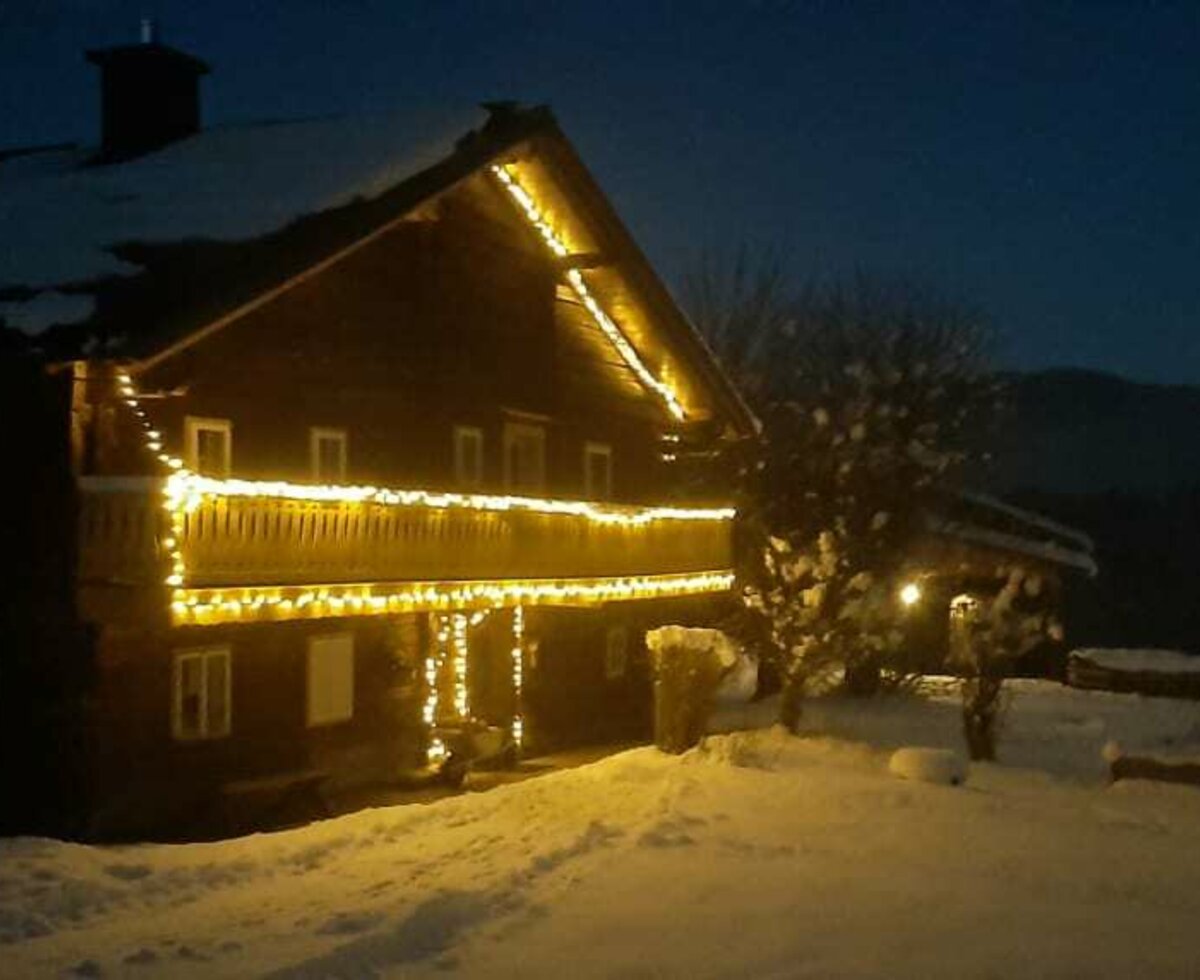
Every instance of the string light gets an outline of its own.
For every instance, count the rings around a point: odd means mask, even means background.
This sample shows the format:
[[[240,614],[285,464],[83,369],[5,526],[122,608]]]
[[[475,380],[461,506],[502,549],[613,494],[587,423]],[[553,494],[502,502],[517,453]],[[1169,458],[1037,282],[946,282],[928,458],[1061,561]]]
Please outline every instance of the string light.
[[[731,521],[735,515],[734,508],[643,507],[596,502],[507,495],[470,494],[416,489],[379,488],[374,486],[297,484],[284,481],[260,481],[206,477],[184,469],[171,474],[167,480],[166,498],[173,506],[190,512],[204,500],[235,497],[329,503],[372,504],[391,507],[420,507],[442,510],[458,509],[489,512],[523,511],[543,514],[577,516],[602,525],[640,526],[662,521]]]
[[[175,625],[206,625],[219,623],[311,619],[345,615],[366,616],[428,611],[441,612],[490,610],[526,605],[595,605],[607,602],[703,594],[728,591],[733,585],[733,574],[726,569],[692,573],[596,578],[488,580],[472,581],[290,585],[174,589],[171,609]]]
[[[522,702],[524,663],[524,608],[518,605],[513,608],[512,631],[513,644],[511,652],[512,676],[514,707],[511,725],[511,735],[514,744],[518,750],[522,747],[524,731],[523,706]]]
[[[454,671],[454,703],[456,714],[461,721],[469,717],[467,678],[468,662],[468,644],[467,631],[469,618],[466,614],[456,613],[452,616],[451,658]]]
[[[511,730],[518,749],[523,741],[522,690],[525,604],[584,604],[729,591],[734,575],[726,570],[679,574],[548,580],[544,579],[277,586],[187,588],[183,546],[187,516],[208,499],[239,497],[501,512],[510,510],[578,516],[601,525],[641,527],[660,521],[730,521],[735,515],[733,508],[633,507],[551,499],[351,486],[293,484],[281,481],[251,481],[205,477],[188,470],[181,459],[164,452],[162,433],[152,427],[128,373],[117,374],[120,396],[140,424],[147,449],[170,473],[163,486],[163,504],[170,530],[160,541],[170,569],[163,582],[171,589],[170,614],[175,625],[185,625],[439,611],[435,643],[424,660],[426,695],[421,718],[430,735],[425,756],[430,765],[444,762],[449,750],[435,729],[439,719],[441,673],[449,658],[454,670],[454,713],[460,721],[469,718],[467,674],[469,654],[468,629],[482,622],[493,608],[513,607],[512,677],[515,702]],[[644,372],[680,419],[683,411],[671,392],[650,376],[627,342],[588,296],[580,277],[576,290],[587,306],[616,333],[618,349],[634,357],[631,366]]]
[[[440,644],[432,644],[426,655],[424,665],[424,673],[426,685],[426,695],[422,710],[422,721],[430,736],[426,749],[426,756],[428,764],[436,764],[445,759],[447,753],[445,744],[434,732],[439,704],[439,660]]]
[[[651,372],[620,329],[596,301],[580,271],[576,269],[569,269],[566,274],[568,283],[589,314],[626,363],[645,386],[658,394],[673,417],[682,421],[687,415],[674,389]],[[531,196],[505,166],[491,165],[491,172],[501,183],[552,252],[559,258],[566,258],[570,253],[568,247],[549,224]]]

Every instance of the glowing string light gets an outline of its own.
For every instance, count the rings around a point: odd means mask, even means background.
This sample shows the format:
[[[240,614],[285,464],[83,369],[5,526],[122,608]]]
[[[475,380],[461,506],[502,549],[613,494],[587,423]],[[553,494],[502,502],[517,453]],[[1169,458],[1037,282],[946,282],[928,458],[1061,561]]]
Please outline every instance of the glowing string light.
[[[425,729],[431,733],[426,748],[427,762],[434,765],[446,757],[446,746],[433,731],[436,722],[439,704],[439,665],[438,660],[439,646],[435,644],[430,647],[426,655],[424,665],[424,675],[426,687],[426,695],[422,710],[422,719]]]
[[[469,718],[468,690],[467,683],[468,657],[469,652],[467,633],[469,617],[461,613],[456,613],[450,618],[452,623],[451,646],[451,659],[454,675],[454,705],[456,714],[461,721]]]
[[[594,321],[642,383],[660,397],[673,417],[682,420],[687,416],[674,389],[651,372],[618,326],[596,301],[580,271],[571,268],[566,275],[568,283]],[[549,224],[533,199],[506,167],[493,164],[490,169],[516,203],[553,253],[562,259],[570,254],[568,247]]]
[[[192,510],[206,499],[235,498],[279,499],[308,502],[372,504],[391,507],[421,507],[440,510],[464,510],[490,512],[520,511],[551,515],[577,516],[601,525],[640,526],[662,521],[731,521],[737,512],[731,507],[688,508],[665,506],[644,507],[596,502],[507,495],[467,494],[421,489],[400,489],[353,485],[314,485],[275,481],[260,481],[206,477],[182,468],[167,478],[166,498],[177,508]]]
[[[595,605],[609,602],[726,592],[733,586],[733,572],[723,569],[693,573],[568,579],[526,579],[432,582],[343,583],[324,586],[290,585],[174,589],[171,616],[176,625],[205,625],[221,623],[321,618],[350,614],[364,616],[428,611],[441,612],[511,608],[520,605]]]
[[[512,632],[512,647],[511,654],[514,709],[511,725],[511,733],[514,744],[519,750],[523,743],[524,731],[524,724],[522,698],[524,675],[524,638],[525,628],[523,607],[519,605],[513,609]]]

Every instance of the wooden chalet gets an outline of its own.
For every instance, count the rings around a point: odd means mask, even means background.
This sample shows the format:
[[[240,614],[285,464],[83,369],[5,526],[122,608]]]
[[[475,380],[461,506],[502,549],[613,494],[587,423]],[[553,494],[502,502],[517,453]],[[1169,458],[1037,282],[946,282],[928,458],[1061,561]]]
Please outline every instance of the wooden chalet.
[[[215,145],[209,177],[233,155],[248,186],[282,159],[236,158],[239,135],[302,141],[305,123],[211,130],[155,119],[156,106],[106,106],[106,133],[129,142],[51,169],[64,191],[103,186],[112,215],[187,202],[195,225],[165,232],[146,217],[147,238],[106,238],[104,252],[124,269],[58,273],[51,281],[0,280],[0,313],[19,326],[19,307],[51,299],[91,302],[84,317],[52,324],[34,337],[49,371],[8,369],[32,435],[15,482],[30,518],[12,547],[29,572],[9,594],[5,742],[26,783],[23,825],[94,837],[197,832],[243,797],[314,780],[328,791],[391,781],[440,761],[465,725],[487,726],[522,752],[647,732],[652,691],[642,634],[659,623],[707,621],[732,585],[729,492],[709,463],[719,443],[751,433],[754,420],[651,268],[548,109],[494,104],[446,143],[375,171],[364,189],[245,234],[209,235],[204,208],[236,209],[238,188],[214,189],[187,169]],[[184,102],[207,66],[179,53],[134,46],[89,55],[103,71],[123,73],[104,96],[145,90],[129,73],[177,79]],[[298,177],[324,177],[342,164],[332,153]],[[291,194],[283,179],[252,206]],[[37,151],[0,164],[30,169]],[[307,124],[328,137],[330,121]]]

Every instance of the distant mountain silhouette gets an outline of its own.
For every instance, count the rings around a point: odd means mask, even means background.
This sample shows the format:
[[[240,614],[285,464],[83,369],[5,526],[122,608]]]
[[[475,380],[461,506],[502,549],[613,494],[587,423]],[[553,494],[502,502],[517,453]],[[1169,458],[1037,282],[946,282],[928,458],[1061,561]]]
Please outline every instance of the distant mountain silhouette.
[[[1054,369],[1008,377],[1008,406],[994,444],[994,464],[972,481],[1004,495],[1008,500],[1087,532],[1094,539],[1099,573],[1095,578],[1068,577],[1063,609],[1069,646],[1158,646],[1200,652],[1200,565],[1194,559],[1200,540],[1200,386],[1142,384],[1111,375],[1076,369]]]
[[[1200,386],[1141,384],[1112,375],[1077,369],[1054,369],[1010,377],[1009,405],[995,443],[994,465],[983,481],[1002,494],[1031,490],[1070,494],[1117,492],[1155,495],[1200,485]]]

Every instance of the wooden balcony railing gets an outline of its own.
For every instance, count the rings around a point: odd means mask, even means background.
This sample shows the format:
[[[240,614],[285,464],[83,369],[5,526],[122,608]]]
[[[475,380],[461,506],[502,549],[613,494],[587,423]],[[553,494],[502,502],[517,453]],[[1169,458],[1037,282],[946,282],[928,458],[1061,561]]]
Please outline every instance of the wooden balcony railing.
[[[80,581],[92,585],[162,585],[171,568],[172,538],[182,560],[188,588],[413,581],[546,579],[673,574],[727,569],[731,565],[730,521],[726,516],[697,519],[657,519],[641,524],[599,522],[587,516],[520,509],[497,510],[365,502],[313,501],[268,496],[206,495],[194,500],[173,529],[160,481],[86,477],[81,482]],[[637,515],[640,507],[611,507],[610,513]]]

